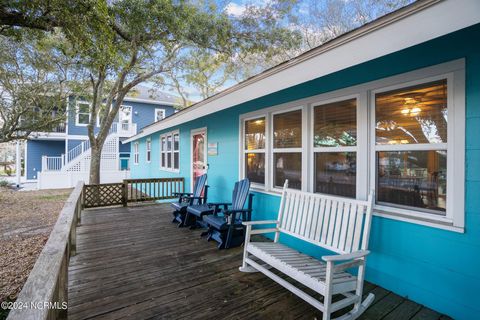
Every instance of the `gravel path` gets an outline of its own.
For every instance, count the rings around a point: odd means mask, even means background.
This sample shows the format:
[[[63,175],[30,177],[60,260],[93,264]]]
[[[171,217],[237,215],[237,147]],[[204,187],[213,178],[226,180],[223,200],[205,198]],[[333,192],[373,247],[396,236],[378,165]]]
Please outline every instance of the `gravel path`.
[[[0,187],[0,302],[9,299],[14,300],[24,284],[56,221],[59,213],[72,189],[29,191],[20,192]]]

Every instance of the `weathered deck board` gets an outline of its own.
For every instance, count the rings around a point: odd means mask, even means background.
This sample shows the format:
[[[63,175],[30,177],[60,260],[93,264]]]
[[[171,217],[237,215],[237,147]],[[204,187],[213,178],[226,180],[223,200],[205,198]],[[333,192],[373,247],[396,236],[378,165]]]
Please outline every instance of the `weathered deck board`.
[[[82,225],[77,228],[77,255],[71,259],[69,270],[69,319],[242,319],[311,319],[320,317],[321,313],[282,287],[260,274],[245,274],[238,271],[242,254],[241,248],[218,251],[214,243],[209,243],[200,237],[200,230],[179,229],[172,223],[169,205],[157,205],[120,208],[97,209],[84,211],[82,218]],[[374,292],[376,296],[374,303],[360,319],[439,319],[442,315],[370,283],[366,283],[364,293]]]

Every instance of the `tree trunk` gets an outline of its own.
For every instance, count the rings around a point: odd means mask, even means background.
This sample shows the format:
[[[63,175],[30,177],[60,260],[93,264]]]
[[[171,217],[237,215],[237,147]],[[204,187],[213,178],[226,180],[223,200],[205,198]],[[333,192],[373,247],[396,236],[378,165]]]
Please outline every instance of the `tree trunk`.
[[[89,178],[89,183],[92,184],[99,184],[100,182],[100,172],[101,156],[101,152],[103,147],[103,143],[102,145],[98,145],[94,146],[92,144],[91,151],[90,171]]]

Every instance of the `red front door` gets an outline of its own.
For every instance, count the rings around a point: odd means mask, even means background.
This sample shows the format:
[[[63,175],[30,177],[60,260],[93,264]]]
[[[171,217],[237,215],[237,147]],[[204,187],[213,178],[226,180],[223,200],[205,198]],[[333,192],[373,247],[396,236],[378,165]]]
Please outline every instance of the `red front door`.
[[[192,190],[197,178],[205,173],[207,168],[206,159],[206,138],[205,131],[200,131],[192,134],[192,178],[193,176]]]

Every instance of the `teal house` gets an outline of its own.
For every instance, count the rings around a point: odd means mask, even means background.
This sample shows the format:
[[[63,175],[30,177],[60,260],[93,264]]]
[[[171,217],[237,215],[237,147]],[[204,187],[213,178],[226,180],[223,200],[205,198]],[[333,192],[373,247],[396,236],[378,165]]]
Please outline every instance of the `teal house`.
[[[143,128],[138,134],[126,140],[131,146],[131,178],[184,177],[189,190],[198,175],[208,172],[209,201],[230,200],[234,182],[247,176],[253,184],[253,220],[275,219],[279,208],[281,187],[288,178],[290,188],[366,200],[371,189],[375,191],[374,217],[372,223],[366,279],[456,319],[476,319],[480,312],[480,0],[425,0],[416,2],[238,84],[190,107]],[[285,237],[280,240],[302,252],[318,257],[325,253],[301,240]]]

